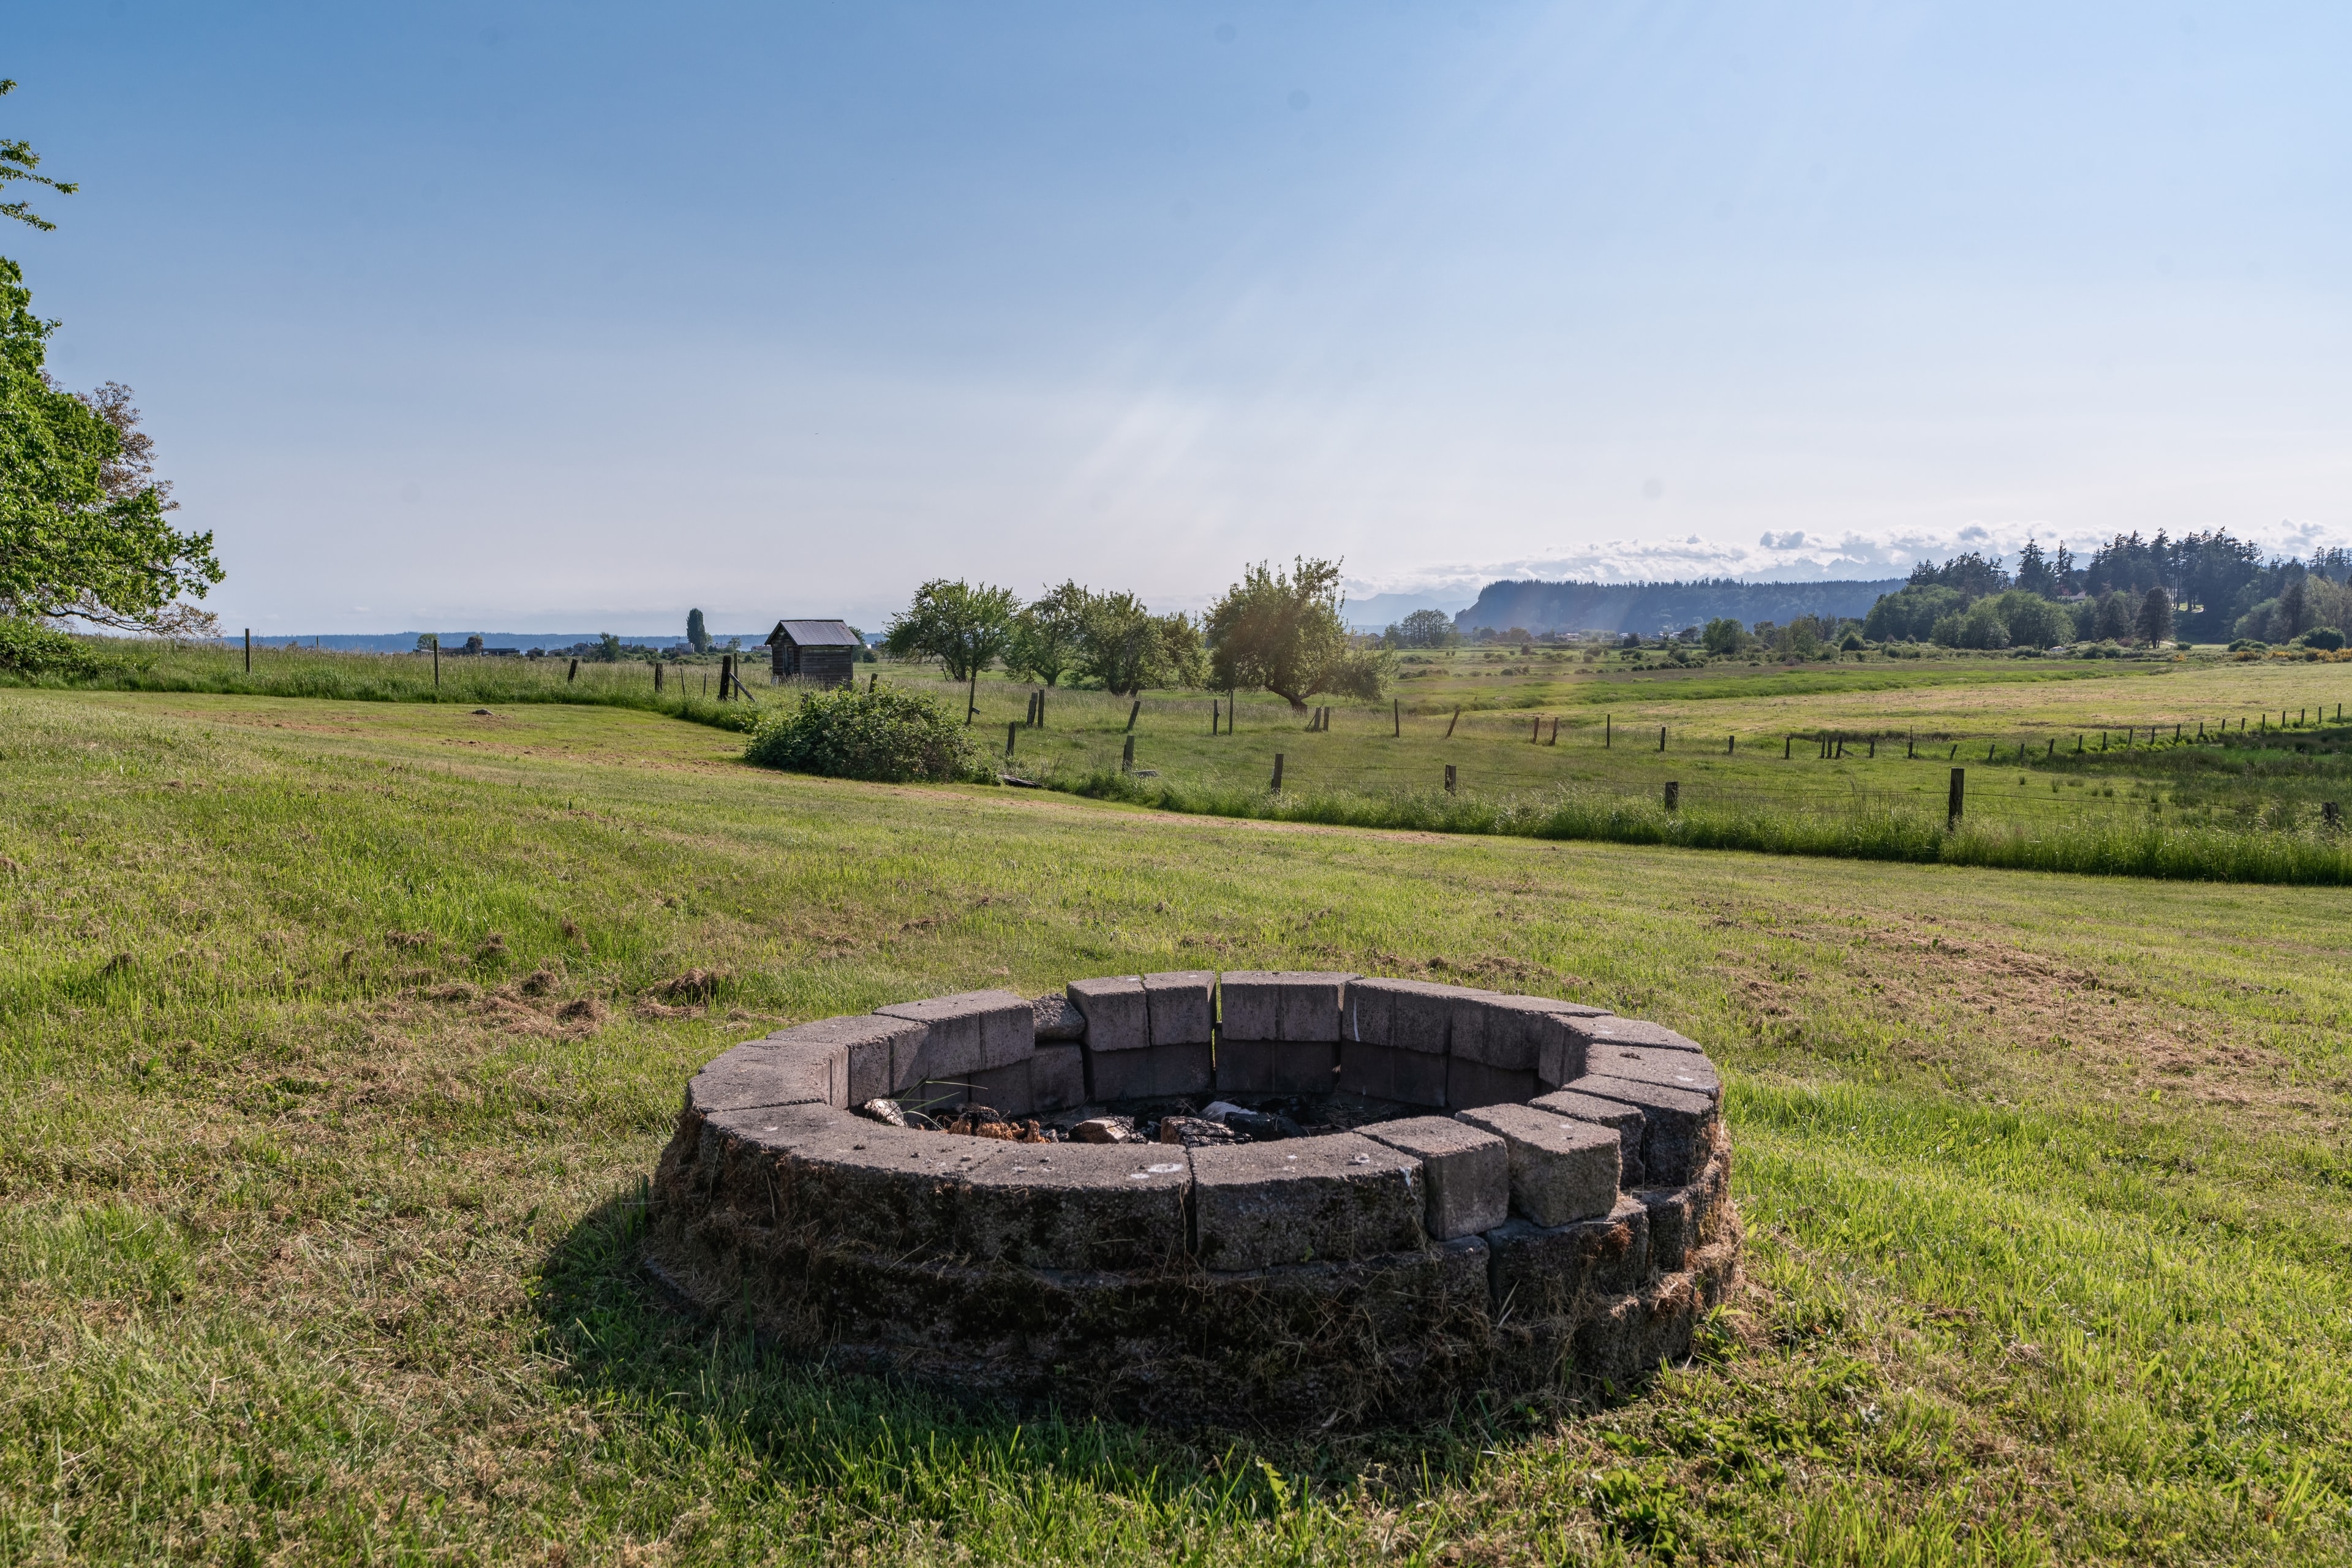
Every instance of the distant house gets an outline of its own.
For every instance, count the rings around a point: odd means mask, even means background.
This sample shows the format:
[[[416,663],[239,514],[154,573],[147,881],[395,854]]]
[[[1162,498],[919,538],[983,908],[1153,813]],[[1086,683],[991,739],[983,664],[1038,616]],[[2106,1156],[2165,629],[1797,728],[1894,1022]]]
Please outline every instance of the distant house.
[[[855,679],[853,667],[864,646],[849,626],[840,620],[780,619],[765,644],[772,648],[772,670],[778,679],[794,678],[811,684],[828,687],[847,684]]]

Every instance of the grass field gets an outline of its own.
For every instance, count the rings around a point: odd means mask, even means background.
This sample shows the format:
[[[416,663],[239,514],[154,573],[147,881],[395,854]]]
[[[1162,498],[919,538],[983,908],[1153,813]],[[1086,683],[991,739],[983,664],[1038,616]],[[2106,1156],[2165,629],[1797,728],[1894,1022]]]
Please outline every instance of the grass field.
[[[457,705],[26,689],[0,692],[1,1016],[0,1561],[1338,1563],[1784,1562],[1857,1563],[2352,1562],[2352,1072],[2341,893],[2317,889],[2110,879],[1186,817],[1039,792],[862,785],[756,773],[723,731],[621,708],[523,704],[479,717]],[[774,1024],[948,989],[1172,966],[1350,966],[1595,999],[1693,1033],[1725,1067],[1749,1281],[1696,1362],[1618,1405],[1465,1409],[1447,1427],[1319,1444],[1026,1423],[780,1362],[668,1314],[635,1273],[635,1200],[695,1065]],[[2226,665],[2099,686],[2118,728],[2274,678]],[[1904,702],[1983,700],[2004,724],[2081,702],[2079,687],[2009,681],[1906,689]],[[1278,731],[1246,709],[1234,747],[1357,740]],[[1668,691],[1638,687],[1620,712],[1672,710]],[[714,994],[665,983],[715,969]]]

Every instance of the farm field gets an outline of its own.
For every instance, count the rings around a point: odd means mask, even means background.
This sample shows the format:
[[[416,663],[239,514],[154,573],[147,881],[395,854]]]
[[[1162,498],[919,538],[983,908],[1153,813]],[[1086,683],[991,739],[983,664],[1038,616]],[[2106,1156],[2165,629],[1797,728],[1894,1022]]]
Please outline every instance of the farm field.
[[[866,785],[752,771],[729,732],[624,708],[519,702],[478,716],[457,703],[0,689],[0,1088],[11,1136],[0,1155],[0,1560],[1089,1563],[2352,1562],[2352,1055],[2341,892],[1350,829],[1177,815],[1042,792]],[[1078,974],[1175,967],[1352,967],[1574,996],[1665,1021],[1704,1041],[1725,1070],[1750,1279],[1695,1363],[1619,1403],[1465,1410],[1445,1428],[1313,1443],[1027,1421],[783,1363],[667,1312],[635,1271],[635,1200],[696,1065],[776,1024],[972,985],[1040,992]],[[1933,704],[1990,703],[1971,737],[2090,712],[2122,728],[2184,711],[2291,707],[2340,691],[2337,668],[2182,665],[2079,679],[1795,692],[1678,699],[1636,677],[1611,710],[1675,728],[1860,729],[1859,707],[1927,731]],[[1347,710],[1325,736],[1245,702],[1237,737],[1207,738],[1206,700],[1146,700],[1138,763],[1174,772],[1249,748],[1378,747]],[[1513,740],[1517,715],[1465,713],[1454,748],[1465,773],[1524,749],[1549,766],[1583,753]],[[1125,705],[1057,695],[1044,732],[1072,752],[1119,744]],[[982,682],[982,721],[1019,719],[1026,689]]]

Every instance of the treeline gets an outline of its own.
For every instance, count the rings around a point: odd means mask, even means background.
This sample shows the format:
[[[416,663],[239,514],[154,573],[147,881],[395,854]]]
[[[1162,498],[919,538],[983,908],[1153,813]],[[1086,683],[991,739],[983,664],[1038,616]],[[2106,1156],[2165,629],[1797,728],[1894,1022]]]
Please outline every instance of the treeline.
[[[1576,631],[1654,636],[1721,619],[1785,625],[1803,616],[1830,622],[1864,616],[1877,598],[1902,586],[1901,579],[1801,583],[1749,583],[1723,579],[1631,583],[1500,581],[1487,584],[1474,605],[1453,618],[1461,634],[1475,638],[1490,628],[1521,628],[1533,633]]]
[[[1943,563],[1922,562],[1901,588],[1872,605],[1864,634],[1878,641],[1927,641],[1959,647],[2049,647],[2074,641],[2159,642],[2179,638],[2286,643],[2301,638],[2340,647],[2340,628],[2352,622],[2352,550],[2316,550],[2308,561],[2263,556],[2260,547],[2218,530],[2182,537],[2116,535],[2080,563],[2063,543],[2047,554],[2031,539],[2011,571],[1999,554],[1967,552]]]
[[[1050,688],[1066,679],[1128,697],[1148,689],[1198,687],[1271,691],[1302,710],[1313,695],[1378,698],[1391,673],[1384,651],[1361,646],[1342,623],[1339,563],[1299,558],[1288,572],[1259,563],[1198,618],[1179,612],[1154,614],[1131,592],[1098,592],[1069,581],[1024,604],[1010,589],[940,579],[923,584],[907,610],[894,617],[881,645],[894,658],[937,659],[950,679],[972,682],[992,667]]]

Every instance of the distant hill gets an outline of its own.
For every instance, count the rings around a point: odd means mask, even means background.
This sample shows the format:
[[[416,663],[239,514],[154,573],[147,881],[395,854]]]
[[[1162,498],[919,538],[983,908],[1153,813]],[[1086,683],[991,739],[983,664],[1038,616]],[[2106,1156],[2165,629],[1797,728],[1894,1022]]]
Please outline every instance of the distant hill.
[[[1472,605],[1454,617],[1461,630],[1523,628],[1530,632],[1584,631],[1655,635],[1727,616],[1751,626],[1759,619],[1782,625],[1804,614],[1862,618],[1881,595],[1902,589],[1905,578],[1878,581],[1829,581],[1808,583],[1745,583],[1731,579],[1642,583],[1501,581],[1488,584]]]

